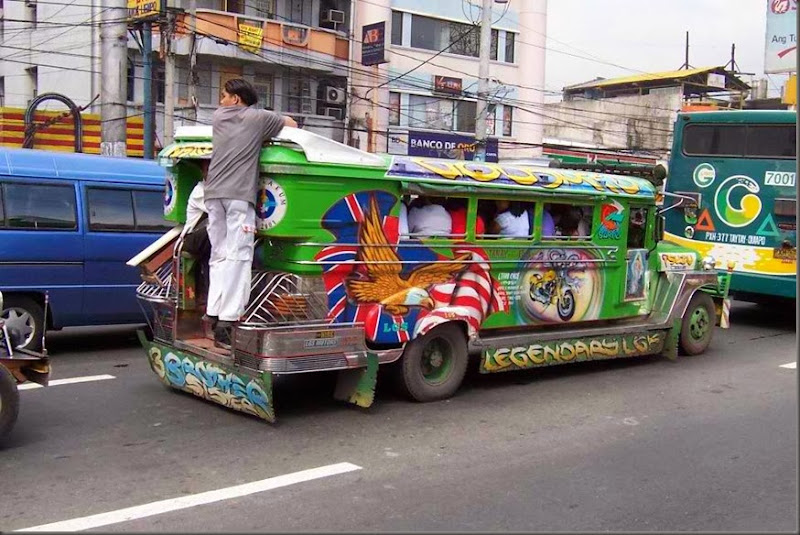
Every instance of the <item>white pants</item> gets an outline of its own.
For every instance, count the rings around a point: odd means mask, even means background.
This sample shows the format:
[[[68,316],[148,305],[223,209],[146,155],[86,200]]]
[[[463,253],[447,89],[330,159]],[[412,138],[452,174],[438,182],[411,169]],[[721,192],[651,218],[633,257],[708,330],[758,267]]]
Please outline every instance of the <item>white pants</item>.
[[[211,246],[209,265],[210,282],[206,314],[210,316],[216,316],[223,321],[239,321],[248,302],[251,288],[251,275],[255,229],[255,211],[253,205],[245,201],[229,199],[213,199],[204,201],[208,212],[208,225],[207,230]]]

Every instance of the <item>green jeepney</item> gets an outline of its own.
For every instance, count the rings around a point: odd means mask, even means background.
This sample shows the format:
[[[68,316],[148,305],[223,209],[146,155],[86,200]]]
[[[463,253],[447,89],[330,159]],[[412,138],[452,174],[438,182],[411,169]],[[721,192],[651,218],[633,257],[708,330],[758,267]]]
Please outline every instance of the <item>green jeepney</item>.
[[[411,399],[429,402],[454,395],[473,355],[482,374],[576,362],[651,354],[697,354],[705,351],[727,296],[725,273],[718,276],[711,258],[701,259],[691,250],[660,241],[664,226],[655,203],[655,185],[643,178],[512,163],[485,163],[370,154],[300,129],[287,128],[261,152],[257,218],[257,241],[249,306],[233,333],[232,350],[215,349],[196,283],[201,260],[183,251],[177,228],[130,262],[142,268],[144,281],[137,292],[151,322],[153,339],[140,335],[153,370],[165,384],[274,422],[272,383],[276,375],[328,371],[338,372],[336,398],[367,408],[373,401],[379,365],[391,365]],[[164,216],[179,225],[185,221],[187,200],[212,152],[210,127],[180,128],[175,142],[160,152],[160,163],[168,169]],[[450,234],[424,235],[403,230],[417,206],[440,203],[454,215]],[[503,235],[491,223],[508,200],[527,234]]]

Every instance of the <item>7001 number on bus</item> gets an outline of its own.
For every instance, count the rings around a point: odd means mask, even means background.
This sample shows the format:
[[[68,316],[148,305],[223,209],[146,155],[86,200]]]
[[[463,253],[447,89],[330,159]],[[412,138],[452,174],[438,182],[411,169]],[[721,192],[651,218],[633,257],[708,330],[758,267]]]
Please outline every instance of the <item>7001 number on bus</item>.
[[[782,172],[766,171],[765,176],[764,185],[787,186],[794,187],[796,180],[796,173],[792,172]]]

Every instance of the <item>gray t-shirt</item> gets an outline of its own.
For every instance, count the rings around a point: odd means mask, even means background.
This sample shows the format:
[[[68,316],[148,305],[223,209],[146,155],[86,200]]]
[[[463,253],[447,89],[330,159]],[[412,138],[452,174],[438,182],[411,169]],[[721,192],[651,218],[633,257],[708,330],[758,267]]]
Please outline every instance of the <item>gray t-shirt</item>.
[[[212,121],[213,129],[212,137],[213,151],[207,177],[205,181],[205,199],[236,199],[255,204],[257,192],[259,155],[264,140],[273,137],[278,134],[284,125],[282,116],[271,111],[241,106],[222,106],[214,112]]]

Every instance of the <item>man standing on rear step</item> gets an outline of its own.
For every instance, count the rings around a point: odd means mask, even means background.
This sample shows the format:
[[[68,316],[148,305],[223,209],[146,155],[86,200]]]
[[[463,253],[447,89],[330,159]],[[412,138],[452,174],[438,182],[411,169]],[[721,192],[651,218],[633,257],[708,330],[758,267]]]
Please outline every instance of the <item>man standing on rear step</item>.
[[[230,349],[232,327],[244,313],[251,289],[251,275],[255,229],[255,203],[257,192],[260,153],[263,142],[277,135],[284,126],[297,127],[293,118],[282,116],[274,112],[252,107],[258,100],[254,88],[244,79],[231,79],[225,83],[220,101],[220,107],[213,113],[212,156],[205,184],[205,203],[208,213],[208,234],[211,245],[209,265],[209,291],[206,315],[212,322],[215,346]]]

